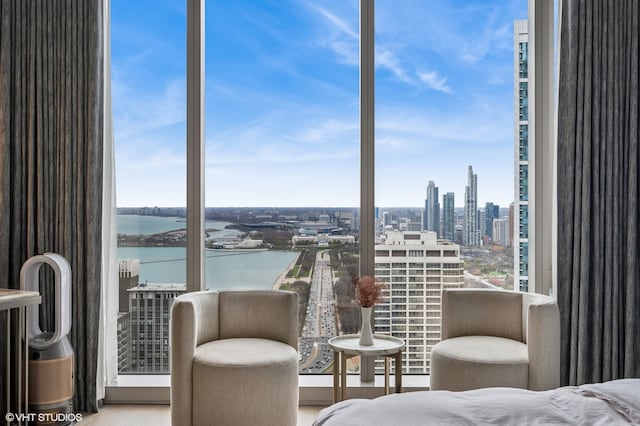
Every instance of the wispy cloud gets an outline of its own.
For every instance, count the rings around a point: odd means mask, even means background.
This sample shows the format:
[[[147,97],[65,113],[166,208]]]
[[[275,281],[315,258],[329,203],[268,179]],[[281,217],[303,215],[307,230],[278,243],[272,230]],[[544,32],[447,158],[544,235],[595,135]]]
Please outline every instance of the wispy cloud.
[[[408,84],[415,84],[414,79],[410,77],[407,71],[402,66],[393,52],[385,47],[380,47],[376,49],[375,54],[376,65],[391,72],[398,80]]]
[[[376,49],[376,64],[379,68],[388,70],[398,80],[409,85],[418,86],[424,85],[426,88],[431,89],[445,93],[449,93],[452,91],[450,86],[447,83],[448,77],[441,77],[437,71],[426,72],[410,69],[406,69],[410,66],[403,66],[392,51],[384,46]]]
[[[333,51],[340,57],[342,62],[351,65],[359,65],[359,54],[358,45],[354,43],[346,41],[333,41],[328,44]]]
[[[356,41],[359,39],[359,35],[357,31],[351,28],[347,23],[347,22],[336,15],[321,7],[313,4],[313,7],[332,24],[344,34],[348,36],[352,39]]]
[[[428,88],[440,91],[448,94],[452,89],[446,83],[448,77],[438,77],[437,72],[426,73],[418,71],[415,64],[406,61],[402,61],[398,58],[398,54],[408,57],[402,48],[397,47],[379,40],[376,45],[375,52],[375,61],[377,68],[388,71],[399,81],[409,85],[416,86],[423,84]],[[354,65],[359,65],[359,35],[356,29],[352,28],[343,18],[325,8],[315,5],[309,5],[333,30],[322,35],[328,39],[321,42],[321,44],[330,48],[340,57],[342,62]]]
[[[460,42],[458,50],[460,56],[463,61],[470,63],[478,63],[497,50],[508,50],[512,48],[512,20],[505,22],[498,22],[498,11],[494,9],[490,9],[484,15],[484,19],[480,20],[480,25],[472,31],[463,40],[458,36]]]
[[[334,119],[329,119],[319,125],[302,129],[296,134],[289,137],[290,140],[295,141],[311,143],[321,143],[338,138],[340,138],[347,134],[353,135],[358,133],[359,127],[357,121],[350,122]]]
[[[397,136],[381,136],[376,138],[376,147],[387,151],[404,149],[407,145],[406,140],[401,137]]]
[[[321,120],[311,120],[306,115],[298,113],[296,120],[291,120],[292,113],[271,114],[224,131],[224,133],[211,136],[207,141],[207,165],[239,166],[243,167],[250,164],[268,168],[276,165],[327,162],[348,158],[355,158],[358,154],[358,129],[357,122],[347,122],[332,118]]]
[[[412,57],[426,53],[435,54],[448,63],[466,66],[481,65],[483,61],[501,52],[509,51],[512,47],[512,27],[514,19],[526,19],[527,8],[526,1],[504,1],[488,0],[481,2],[439,1],[405,0],[401,2],[381,2],[376,5],[376,30],[394,40],[401,40],[413,50]]]
[[[320,25],[323,29],[319,33],[318,44],[326,47],[330,49],[340,58],[340,62],[352,65],[359,65],[359,40],[358,27],[349,24],[347,20],[342,18],[335,13],[313,3],[309,2],[305,3],[315,16],[318,16]]]
[[[446,84],[447,80],[447,77],[440,77],[436,71],[427,72],[418,72],[418,76],[420,80],[430,88],[439,91],[446,93],[451,93],[451,88]]]
[[[115,131],[118,137],[124,140],[163,127],[186,121],[186,85],[184,77],[171,80],[158,81],[159,89],[135,88],[119,79],[114,79],[112,84]]]
[[[503,146],[502,141],[511,140],[513,118],[511,110],[488,105],[480,105],[481,100],[469,99],[470,105],[459,108],[456,114],[450,114],[445,111],[438,111],[434,109],[423,110],[410,106],[380,108],[377,114],[377,134],[381,137],[391,137],[400,138],[409,150],[420,158],[427,146],[442,146],[453,143],[473,149],[480,147],[484,149],[489,145],[501,145],[506,149],[512,149],[511,145]]]

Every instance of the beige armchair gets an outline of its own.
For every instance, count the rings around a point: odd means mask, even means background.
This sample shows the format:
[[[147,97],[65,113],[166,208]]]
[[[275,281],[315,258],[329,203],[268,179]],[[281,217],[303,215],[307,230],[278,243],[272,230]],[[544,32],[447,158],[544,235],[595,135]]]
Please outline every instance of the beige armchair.
[[[488,387],[513,387],[534,390],[546,390],[558,387],[560,379],[560,330],[558,306],[551,297],[538,294],[486,289],[452,289],[443,291],[442,304],[442,341],[434,346],[431,353],[431,389],[459,391]]]
[[[171,409],[172,425],[231,425],[235,426],[248,425],[296,426],[298,406],[298,305],[296,292],[274,291],[207,291],[184,294],[175,300],[171,309],[170,330]]]

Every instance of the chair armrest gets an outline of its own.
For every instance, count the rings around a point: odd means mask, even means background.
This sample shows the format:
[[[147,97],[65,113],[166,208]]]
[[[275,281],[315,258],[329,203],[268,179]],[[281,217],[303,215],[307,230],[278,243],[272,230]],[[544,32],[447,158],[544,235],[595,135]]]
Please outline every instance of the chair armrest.
[[[170,340],[171,404],[171,410],[172,424],[191,426],[193,417],[192,408],[192,366],[194,354],[197,346],[201,344],[218,338],[218,293],[205,291],[185,294],[175,299],[171,307],[170,328]]]
[[[544,303],[533,303],[528,306],[528,315],[526,332],[529,363],[529,390],[547,390],[557,388],[560,384],[560,321],[558,305],[549,297]]]

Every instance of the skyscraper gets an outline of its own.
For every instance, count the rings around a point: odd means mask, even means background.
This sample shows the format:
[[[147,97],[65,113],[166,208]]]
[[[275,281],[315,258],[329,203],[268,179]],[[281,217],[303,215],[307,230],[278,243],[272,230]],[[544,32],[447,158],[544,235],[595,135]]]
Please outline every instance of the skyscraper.
[[[129,258],[127,259],[119,259],[118,263],[119,273],[119,291],[117,325],[118,370],[120,372],[126,372],[130,371],[131,362],[130,351],[130,337],[131,332],[130,328],[129,295],[128,290],[137,286],[139,278],[139,259],[135,258]]]
[[[455,214],[455,197],[453,192],[446,192],[443,197],[443,238],[448,240],[452,242],[455,240],[455,227],[456,223]]]
[[[508,244],[506,244],[510,247],[513,247],[514,235],[514,202],[511,202],[509,206],[509,211],[508,215],[509,223],[509,235]]]
[[[528,291],[528,238],[529,234],[528,219],[528,197],[529,189],[528,176],[529,150],[528,127],[528,20],[515,20],[514,25],[514,107],[515,173],[515,192],[513,241],[514,251],[514,288],[523,291]]]
[[[479,246],[478,218],[477,201],[477,175],[473,173],[472,166],[468,166],[468,184],[465,188],[465,201],[464,210],[465,216],[463,241],[464,245],[469,246]]]
[[[139,278],[140,262],[138,258],[128,258],[124,259],[119,259],[118,263],[119,273],[119,300],[118,311],[124,313],[129,312],[129,297],[128,290],[137,286]]]
[[[433,181],[428,181],[427,192],[425,202],[425,209],[423,217],[423,230],[436,232],[436,234],[440,234],[440,208],[438,190]]]
[[[385,227],[390,224],[391,221],[390,214],[389,212],[383,212],[382,217],[383,218],[382,221],[383,227]]]
[[[493,240],[495,244],[499,244],[504,246],[508,246],[509,232],[508,228],[509,224],[509,218],[497,218],[493,220],[492,226],[493,230],[492,230],[494,238]]]
[[[487,234],[488,234],[488,230],[486,228],[486,220],[485,209],[481,208],[479,209],[478,210],[477,221],[478,221],[477,225],[479,233],[481,239],[482,241]]]
[[[186,292],[186,284],[142,284],[129,290],[131,339],[130,340],[130,366],[132,372],[169,372],[169,319],[171,307],[176,297]]]
[[[492,241],[496,241],[493,234],[493,221],[499,218],[499,206],[494,204],[491,202],[487,202],[485,205],[485,224],[486,234]],[[505,241],[501,240],[504,246]]]

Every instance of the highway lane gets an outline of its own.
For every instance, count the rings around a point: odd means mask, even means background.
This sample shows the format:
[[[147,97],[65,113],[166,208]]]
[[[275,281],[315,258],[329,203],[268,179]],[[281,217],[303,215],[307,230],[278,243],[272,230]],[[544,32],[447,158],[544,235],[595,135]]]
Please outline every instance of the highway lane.
[[[330,366],[333,360],[333,354],[326,342],[337,334],[335,319],[335,303],[333,291],[333,273],[327,250],[317,253],[310,285],[310,291],[305,322],[299,344],[300,357],[300,373],[318,373]]]

